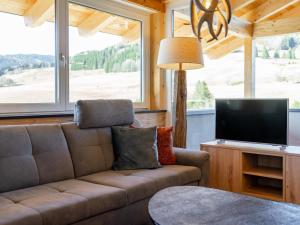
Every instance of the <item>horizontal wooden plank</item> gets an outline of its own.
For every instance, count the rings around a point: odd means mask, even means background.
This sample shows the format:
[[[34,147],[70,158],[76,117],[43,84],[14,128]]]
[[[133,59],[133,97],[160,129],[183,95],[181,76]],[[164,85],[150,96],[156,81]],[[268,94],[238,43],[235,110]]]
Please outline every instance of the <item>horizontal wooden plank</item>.
[[[73,122],[74,118],[73,115],[60,115],[56,116],[51,116],[47,117],[43,116],[39,117],[39,116],[34,117],[6,118],[0,118],[0,126],[3,125],[20,125],[41,124],[53,124],[64,123]],[[144,111],[136,112],[135,116],[137,120],[141,123],[143,127],[161,126],[165,126],[166,122],[166,111],[161,110],[157,110],[153,111],[149,110],[148,111]]]
[[[50,124],[65,123],[72,122],[73,120],[73,116],[52,116],[50,117],[38,117],[20,118],[1,118],[0,121],[0,125],[21,125],[40,124]]]
[[[165,12],[165,5],[162,1],[158,0],[123,0],[121,1],[127,2],[140,6],[145,7],[158,12]]]
[[[267,18],[283,10],[291,5],[295,4],[296,3],[300,1],[298,0],[268,0],[263,3],[263,4],[251,11],[247,13],[243,16],[242,17],[250,22],[252,22],[256,23],[262,21]]]
[[[283,180],[283,170],[281,169],[269,167],[257,167],[255,168],[247,169],[243,171],[243,174],[251,175],[260,177],[264,177],[276,179]]]
[[[231,0],[231,3],[232,11],[235,11],[240,9],[256,1],[257,0]]]
[[[145,113],[139,113],[135,115],[136,119],[140,122],[143,127],[154,127],[152,126],[162,127],[166,125],[166,113],[164,112],[160,112],[158,113],[149,113],[151,114]]]
[[[25,19],[25,24],[30,27],[36,27],[41,25],[45,22],[49,20],[54,17],[55,13],[55,1],[53,0],[38,0],[26,11],[24,19]]]
[[[210,59],[217,59],[222,57],[226,55],[243,46],[244,42],[244,40],[240,38],[233,36],[232,36],[222,42],[223,43],[212,48],[207,50],[206,52]]]
[[[266,21],[261,22],[254,25],[254,29],[253,36],[255,37],[259,37],[270,36],[287,34],[292,33],[300,32],[300,16],[296,16],[298,17],[294,17],[283,19],[274,20]]]

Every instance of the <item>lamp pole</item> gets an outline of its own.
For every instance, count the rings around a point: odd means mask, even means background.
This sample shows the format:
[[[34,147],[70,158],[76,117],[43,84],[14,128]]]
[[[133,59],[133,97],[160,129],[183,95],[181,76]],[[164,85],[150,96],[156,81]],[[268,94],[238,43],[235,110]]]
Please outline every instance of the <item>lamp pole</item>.
[[[187,125],[186,113],[187,109],[187,92],[186,77],[186,73],[187,72],[182,69],[182,63],[179,63],[179,70],[175,72],[174,83],[174,98],[175,105],[173,115],[175,116],[174,121],[174,125],[175,127],[173,137],[174,135],[174,143],[173,143],[175,147],[185,148],[186,147]]]

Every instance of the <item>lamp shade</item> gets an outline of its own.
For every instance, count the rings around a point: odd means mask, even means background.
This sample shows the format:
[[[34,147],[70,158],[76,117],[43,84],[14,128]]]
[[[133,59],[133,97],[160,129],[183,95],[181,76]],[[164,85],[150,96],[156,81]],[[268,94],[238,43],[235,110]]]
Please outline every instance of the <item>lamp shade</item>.
[[[174,38],[169,38],[163,39],[160,43],[158,58],[158,62],[157,60],[158,67],[165,69],[182,70],[187,70],[203,68],[204,64],[203,56],[201,44],[197,38],[187,37],[176,37]]]

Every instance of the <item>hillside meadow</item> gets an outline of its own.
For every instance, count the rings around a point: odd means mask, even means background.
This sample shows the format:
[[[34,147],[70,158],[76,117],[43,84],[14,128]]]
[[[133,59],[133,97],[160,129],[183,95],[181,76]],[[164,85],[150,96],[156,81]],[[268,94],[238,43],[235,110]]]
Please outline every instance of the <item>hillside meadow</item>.
[[[140,91],[141,77],[139,72],[130,72],[106,73],[104,69],[98,69],[96,70],[81,70],[71,71],[70,76],[70,101],[73,102],[79,99],[118,98],[127,98],[138,102],[141,96]],[[206,60],[204,69],[188,71],[187,81],[188,89],[188,101],[206,101],[206,99],[195,98],[196,85],[200,81],[205,82],[209,91],[213,98],[242,98],[244,94],[243,88],[244,82],[243,51],[237,51],[218,60]],[[290,104],[292,108],[300,108],[300,59],[276,59],[272,58],[266,59],[258,57],[256,61],[256,97],[265,98],[290,98]],[[55,81],[54,68],[38,68],[10,73],[0,76],[0,103],[41,103],[54,102],[55,98],[54,89]],[[196,107],[190,109],[212,108],[214,104],[210,103],[202,107]]]

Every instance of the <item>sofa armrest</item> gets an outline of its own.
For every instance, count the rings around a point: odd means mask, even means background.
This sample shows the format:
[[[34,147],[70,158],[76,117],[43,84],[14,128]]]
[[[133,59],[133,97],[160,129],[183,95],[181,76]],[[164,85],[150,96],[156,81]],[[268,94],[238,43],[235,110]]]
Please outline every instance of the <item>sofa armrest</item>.
[[[201,170],[201,178],[200,185],[202,186],[206,186],[208,185],[209,171],[209,153],[204,151],[196,150],[191,150],[187,149],[177,148],[174,147],[173,149],[175,153],[176,157],[176,161],[178,165],[194,166],[200,168]]]

